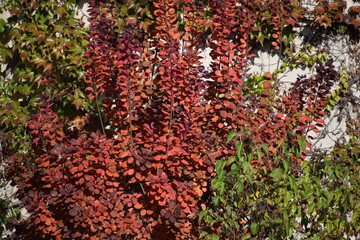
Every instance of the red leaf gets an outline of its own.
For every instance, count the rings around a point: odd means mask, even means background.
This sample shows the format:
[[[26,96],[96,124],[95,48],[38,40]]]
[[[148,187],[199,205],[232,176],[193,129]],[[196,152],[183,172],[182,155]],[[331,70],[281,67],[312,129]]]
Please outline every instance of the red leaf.
[[[44,222],[47,220],[47,216],[43,214],[41,215],[40,216],[40,220]]]
[[[216,76],[222,76],[222,74],[220,70],[216,70],[215,73]]]
[[[52,222],[50,218],[47,218],[45,222],[46,225],[50,226]]]
[[[38,167],[44,167],[45,168],[49,166],[50,165],[50,161],[46,161],[38,165]]]
[[[140,203],[136,203],[134,206],[135,209],[141,209],[143,207]]]
[[[154,15],[156,16],[160,16],[164,15],[164,12],[162,10],[158,9],[154,11]]]
[[[221,109],[222,107],[222,105],[220,104],[218,104],[213,107],[216,109]]]
[[[181,37],[181,33],[179,32],[172,34],[171,37],[176,40],[180,38]]]

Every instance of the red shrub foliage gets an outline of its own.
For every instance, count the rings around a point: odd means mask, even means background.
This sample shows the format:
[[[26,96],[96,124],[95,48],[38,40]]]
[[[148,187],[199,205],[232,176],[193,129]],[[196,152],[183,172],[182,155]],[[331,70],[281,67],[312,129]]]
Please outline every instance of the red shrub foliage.
[[[236,0],[208,1],[152,1],[151,12],[154,17],[153,23],[145,27],[140,15],[136,18],[128,18],[123,25],[117,24],[121,14],[113,1],[99,1],[89,0],[90,14],[89,46],[85,55],[87,94],[92,99],[101,125],[101,129],[84,128],[68,131],[52,109],[50,100],[45,94],[38,103],[39,110],[28,122],[34,151],[27,161],[34,159],[35,165],[23,166],[15,156],[11,158],[15,180],[20,188],[25,207],[32,214],[20,239],[197,239],[199,232],[197,214],[204,205],[210,179],[213,174],[215,161],[233,154],[232,144],[225,144],[226,137],[232,129],[239,132],[238,138],[247,143],[249,151],[254,144],[268,143],[271,154],[266,157],[253,159],[253,165],[271,170],[275,167],[271,155],[279,151],[283,143],[321,127],[325,100],[336,74],[330,62],[317,68],[317,75],[310,79],[300,77],[288,94],[281,98],[274,95],[270,75],[264,83],[264,89],[260,95],[245,98],[242,92],[243,83],[247,76],[247,62],[251,58],[248,32],[255,29],[251,24],[257,20],[251,12],[253,7],[245,1],[240,6]],[[208,73],[201,64],[200,47],[206,44],[211,48],[211,69]],[[205,5],[210,6],[211,19],[206,18]],[[274,35],[276,46],[280,43],[278,37]],[[210,28],[212,36],[205,36]],[[279,16],[274,12],[275,18],[280,21]],[[274,21],[275,29],[278,23]]]

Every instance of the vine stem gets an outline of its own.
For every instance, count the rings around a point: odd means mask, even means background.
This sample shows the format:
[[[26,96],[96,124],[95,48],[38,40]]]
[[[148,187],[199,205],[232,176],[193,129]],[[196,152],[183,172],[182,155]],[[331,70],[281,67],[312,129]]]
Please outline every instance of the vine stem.
[[[101,114],[100,107],[99,108],[99,103],[97,95],[97,90],[95,85],[94,83],[93,87],[95,91],[95,99],[97,110],[99,117],[99,119],[100,121],[103,134],[106,135],[104,126],[103,121]]]
[[[171,86],[171,100],[170,115],[169,126],[167,142],[167,149],[166,151],[168,156],[169,148],[170,150],[171,140],[172,126],[173,116],[174,106],[173,108],[174,104],[174,93],[173,86]]]
[[[133,137],[132,126],[133,112],[131,108],[131,85],[129,73],[128,71],[127,76],[127,95],[128,95],[127,99],[128,105],[129,123],[129,129],[130,143],[130,147],[132,153],[133,151],[133,143],[134,145]],[[131,65],[129,70],[130,71],[132,66]]]

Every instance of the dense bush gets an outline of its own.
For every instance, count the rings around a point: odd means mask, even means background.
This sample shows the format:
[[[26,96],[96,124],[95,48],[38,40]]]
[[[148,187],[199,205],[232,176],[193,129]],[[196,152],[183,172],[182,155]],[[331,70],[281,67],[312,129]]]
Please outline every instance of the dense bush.
[[[327,109],[337,107],[340,100],[346,101],[349,85],[348,69],[336,70],[332,60],[324,50],[316,48],[316,44],[332,35],[348,37],[356,41],[359,36],[359,7],[345,8],[345,1],[314,1],[314,9],[306,8],[302,1],[247,0],[117,1],[87,1],[88,12],[83,13],[76,1],[4,0],[0,10],[10,12],[10,18],[0,20],[1,43],[0,56],[5,65],[0,80],[1,151],[2,167],[6,167],[7,178],[19,188],[18,197],[31,215],[28,219],[12,219],[16,229],[13,235],[16,239],[197,239],[203,237],[214,239],[270,238],[279,239],[296,237],[340,238],[343,232],[352,237],[360,230],[355,224],[359,219],[358,136],[350,124],[351,142],[334,149],[330,155],[313,156],[309,140],[323,129]],[[254,57],[252,50],[262,46],[280,57],[276,71],[258,74],[249,72],[249,63]],[[292,68],[314,68],[313,76],[300,75],[292,88],[280,95],[280,75]],[[305,26],[315,33],[315,38],[304,39],[304,46],[298,49],[295,44],[298,28]],[[210,48],[210,68],[206,69],[201,55],[205,48]],[[85,20],[90,24],[86,29]]]

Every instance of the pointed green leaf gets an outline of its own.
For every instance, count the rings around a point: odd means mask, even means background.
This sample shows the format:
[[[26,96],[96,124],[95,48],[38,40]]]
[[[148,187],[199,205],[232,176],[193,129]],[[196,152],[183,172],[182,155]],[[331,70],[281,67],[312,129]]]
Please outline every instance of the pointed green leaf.
[[[306,149],[306,142],[304,138],[300,137],[297,138],[297,139],[300,147],[302,151]]]
[[[227,139],[226,143],[229,143],[234,137],[237,133],[237,132],[233,130],[231,131],[230,131],[227,137]]]
[[[254,234],[254,235],[258,233],[259,229],[259,225],[255,222],[253,222],[250,227],[252,234]]]

